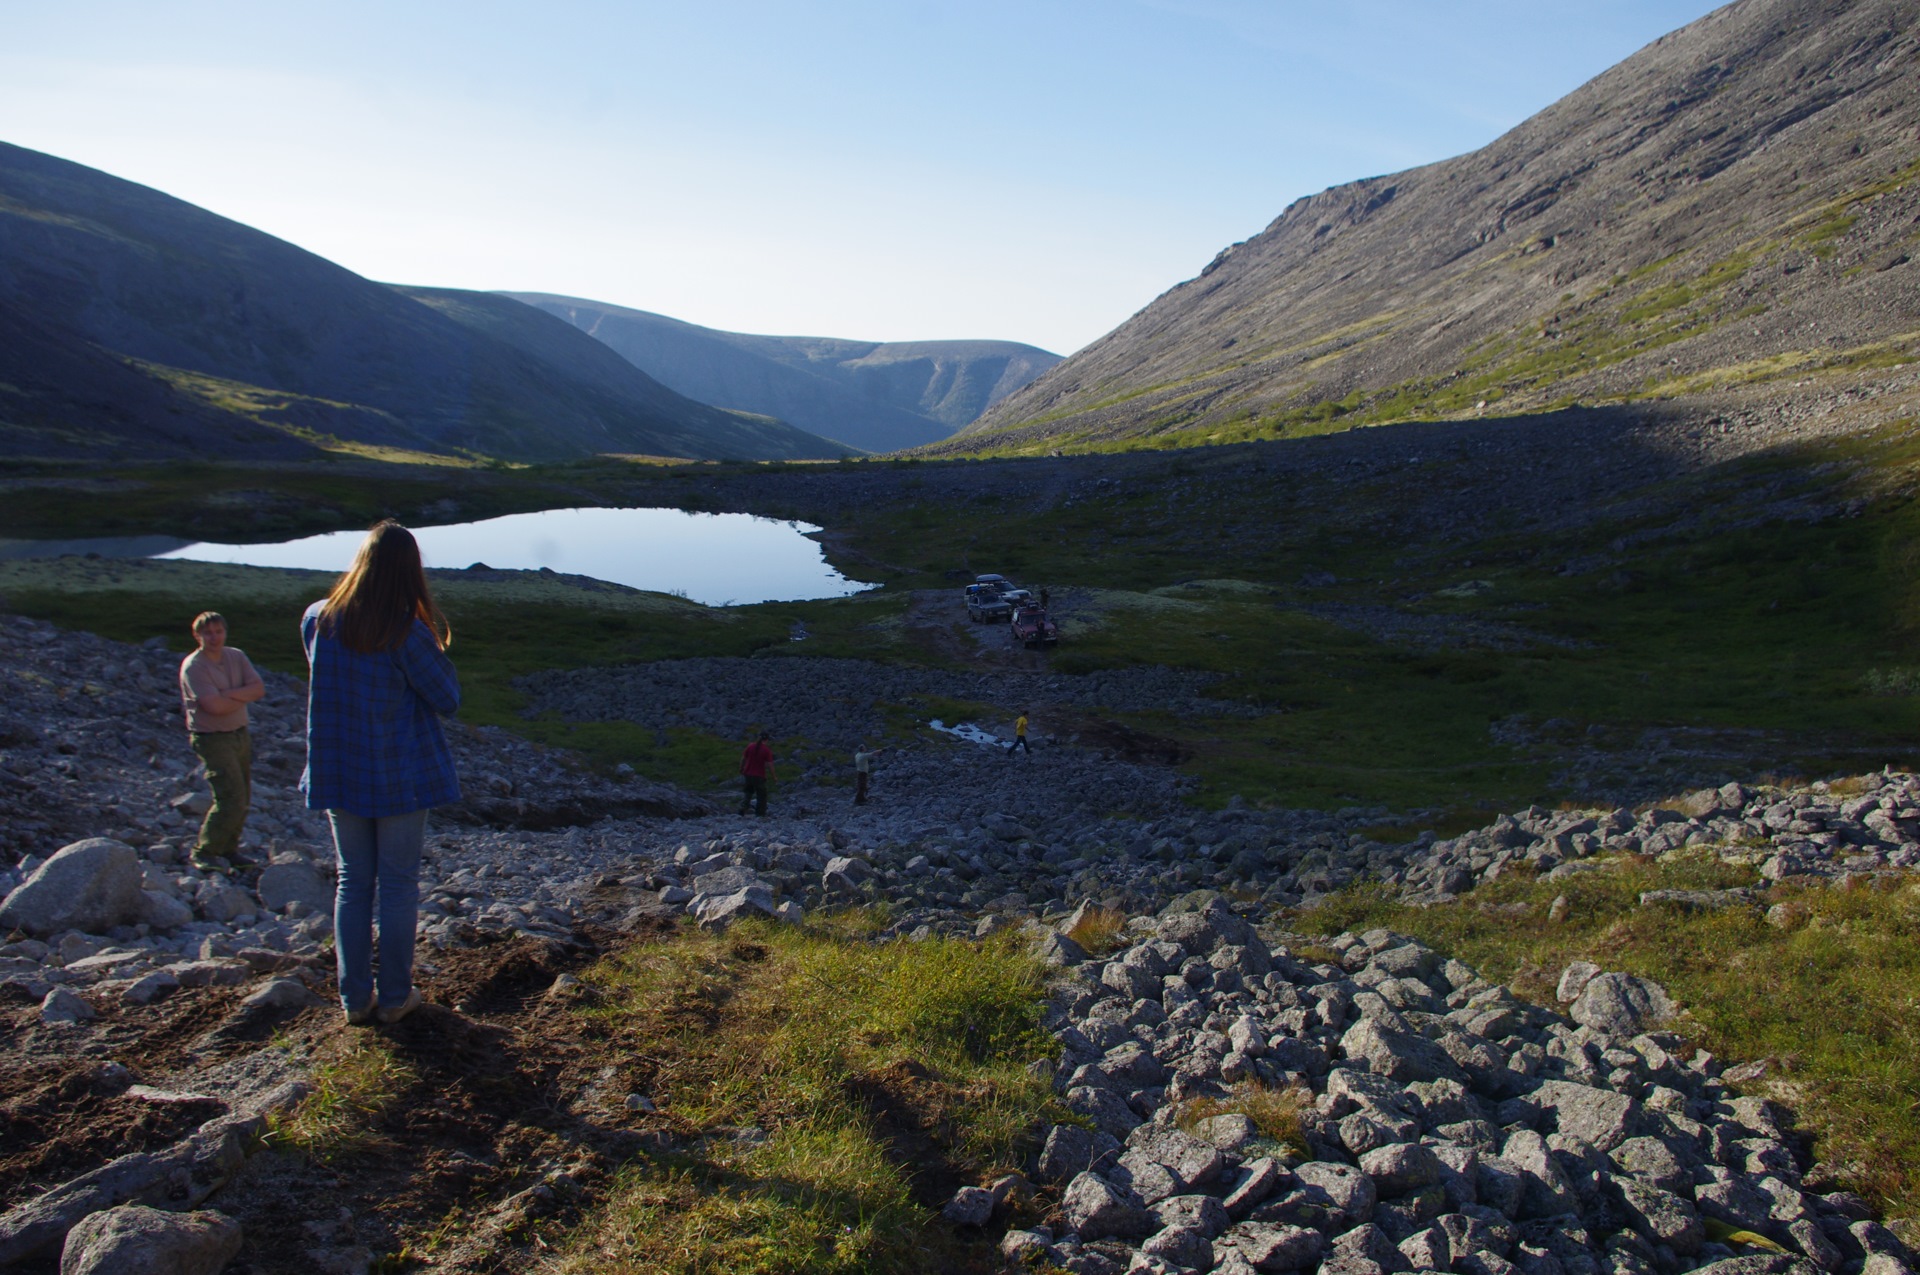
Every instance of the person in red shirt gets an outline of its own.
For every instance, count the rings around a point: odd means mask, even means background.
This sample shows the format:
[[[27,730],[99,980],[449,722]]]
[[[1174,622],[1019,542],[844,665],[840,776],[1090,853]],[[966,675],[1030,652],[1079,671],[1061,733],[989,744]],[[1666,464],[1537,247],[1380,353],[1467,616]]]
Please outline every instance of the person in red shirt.
[[[762,731],[754,742],[744,750],[739,771],[744,779],[744,791],[740,814],[746,814],[750,805],[757,803],[757,816],[766,816],[768,785],[773,773],[772,753],[767,732]]]

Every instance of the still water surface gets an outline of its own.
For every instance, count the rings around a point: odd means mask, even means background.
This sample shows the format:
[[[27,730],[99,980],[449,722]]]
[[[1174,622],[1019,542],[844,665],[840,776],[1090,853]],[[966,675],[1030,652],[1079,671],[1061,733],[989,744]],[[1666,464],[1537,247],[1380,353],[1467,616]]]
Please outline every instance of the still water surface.
[[[584,575],[640,589],[680,593],[707,606],[847,596],[873,586],[844,577],[828,564],[819,545],[804,535],[820,528],[741,514],[709,514],[657,508],[573,508],[510,515],[464,524],[413,528],[429,568],[463,568],[473,564]],[[237,545],[169,540],[157,537],[53,542],[10,541],[0,546],[0,557],[33,557],[92,552],[105,556],[165,558],[332,571],[344,570],[365,533],[358,530],[322,534],[276,544]]]

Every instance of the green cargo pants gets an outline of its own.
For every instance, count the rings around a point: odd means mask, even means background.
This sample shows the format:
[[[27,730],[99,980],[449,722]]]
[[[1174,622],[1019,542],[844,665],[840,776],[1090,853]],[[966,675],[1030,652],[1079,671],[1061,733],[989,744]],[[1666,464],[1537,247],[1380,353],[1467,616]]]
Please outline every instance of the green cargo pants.
[[[243,727],[232,732],[190,732],[191,748],[204,764],[212,794],[212,804],[202,823],[194,855],[232,858],[236,856],[251,802],[251,769],[253,750],[249,729]]]

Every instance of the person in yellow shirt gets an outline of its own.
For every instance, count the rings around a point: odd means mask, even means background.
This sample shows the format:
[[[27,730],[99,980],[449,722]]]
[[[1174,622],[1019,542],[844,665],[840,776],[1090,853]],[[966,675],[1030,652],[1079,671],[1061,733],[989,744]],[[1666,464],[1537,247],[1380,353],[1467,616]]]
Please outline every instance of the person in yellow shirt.
[[[1028,710],[1024,709],[1019,712],[1015,725],[1015,738],[1012,743],[1007,746],[1007,757],[1011,757],[1017,749],[1024,749],[1030,757],[1031,749],[1027,736],[1029,720]]]

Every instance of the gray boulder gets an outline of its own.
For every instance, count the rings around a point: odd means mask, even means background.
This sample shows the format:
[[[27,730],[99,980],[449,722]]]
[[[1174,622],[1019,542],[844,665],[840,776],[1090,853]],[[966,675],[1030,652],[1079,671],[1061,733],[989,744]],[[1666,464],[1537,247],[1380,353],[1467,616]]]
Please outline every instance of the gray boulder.
[[[1358,1223],[1365,1223],[1372,1215],[1378,1200],[1378,1190],[1371,1178],[1357,1168],[1333,1162],[1314,1161],[1295,1166],[1293,1174],[1303,1184],[1325,1195],[1339,1209]]]
[[[1591,962],[1582,960],[1570,963],[1562,973],[1556,988],[1556,998],[1564,1004],[1576,999],[1591,980],[1602,972],[1601,967]]]
[[[1704,1226],[1692,1204],[1675,1194],[1629,1178],[1616,1180],[1622,1206],[1627,1217],[1633,1226],[1655,1243],[1668,1245],[1680,1257],[1691,1257],[1698,1253],[1705,1240]]]
[[[697,896],[692,913],[702,929],[713,931],[723,930],[736,921],[754,916],[775,916],[776,906],[772,892],[763,886],[750,886],[729,894]]]
[[[1521,1177],[1518,1216],[1522,1218],[1544,1218],[1578,1211],[1570,1183],[1552,1156],[1545,1138],[1533,1130],[1521,1129],[1509,1135],[1498,1160],[1518,1171]],[[1488,1161],[1482,1161],[1482,1170],[1487,1167]]]
[[[191,907],[177,897],[155,890],[143,890],[139,901],[136,922],[146,924],[153,930],[162,931],[176,929],[193,921],[194,915]]]
[[[42,1002],[40,1016],[43,1024],[70,1024],[94,1019],[97,1013],[88,1002],[75,993],[63,987],[56,987],[47,992]]]
[[[61,1258],[60,1275],[214,1275],[237,1255],[243,1242],[239,1223],[214,1210],[178,1214],[140,1205],[127,1205],[95,1213],[82,1220],[68,1233]]]
[[[1098,1129],[1115,1138],[1123,1138],[1142,1124],[1142,1120],[1127,1104],[1125,1100],[1109,1088],[1082,1085],[1069,1090],[1064,1099],[1069,1109],[1093,1120]]]
[[[827,890],[857,891],[861,885],[874,877],[873,868],[865,861],[851,856],[837,856],[829,861],[823,872],[823,884]]]
[[[972,1227],[984,1226],[991,1218],[994,1211],[995,1203],[992,1191],[976,1186],[962,1186],[942,1210],[942,1217],[957,1225]]]
[[[1599,974],[1588,981],[1568,1009],[1569,1016],[1578,1023],[1609,1034],[1630,1037],[1652,1030],[1672,1017],[1677,1009],[1667,991],[1656,982],[1620,973]]]
[[[54,854],[0,903],[0,930],[21,930],[39,937],[71,928],[97,934],[139,920],[145,878],[135,849],[109,838],[90,838],[67,845]]]
[[[1541,1083],[1530,1098],[1534,1104],[1552,1115],[1558,1132],[1578,1139],[1603,1152],[1610,1152],[1633,1135],[1641,1132],[1639,1111],[1632,1099],[1615,1091],[1570,1082],[1549,1080]]]
[[[1045,1181],[1067,1181],[1083,1172],[1103,1170],[1114,1164],[1122,1153],[1122,1144],[1112,1135],[1103,1131],[1091,1131],[1077,1125],[1055,1125],[1048,1136],[1037,1165],[1038,1176]]]
[[[1391,1029],[1375,1019],[1360,1019],[1341,1037],[1340,1046],[1348,1059],[1364,1062],[1375,1074],[1401,1083],[1447,1079],[1465,1083],[1467,1074],[1439,1045],[1420,1036]]]
[[[1069,1226],[1084,1240],[1111,1238],[1135,1239],[1145,1236],[1154,1229],[1154,1216],[1097,1174],[1081,1173],[1069,1185],[1062,1199],[1061,1211]]]
[[[1441,1181],[1443,1166],[1431,1148],[1417,1143],[1397,1143],[1375,1148],[1360,1157],[1360,1168],[1375,1184],[1380,1194],[1389,1197],[1403,1195]]]
[[[1325,1250],[1325,1236],[1320,1232],[1311,1228],[1244,1221],[1230,1230],[1226,1237],[1254,1269],[1264,1272],[1281,1272],[1310,1269],[1318,1264]]]
[[[1142,1243],[1140,1251],[1148,1257],[1158,1258],[1181,1270],[1210,1270],[1214,1265],[1214,1248],[1208,1236],[1196,1229],[1178,1226],[1169,1226],[1150,1236]]]
[[[295,900],[304,903],[315,912],[331,913],[335,900],[334,886],[307,862],[285,862],[274,864],[262,870],[256,886],[256,892],[263,907],[270,912],[279,913]]]

